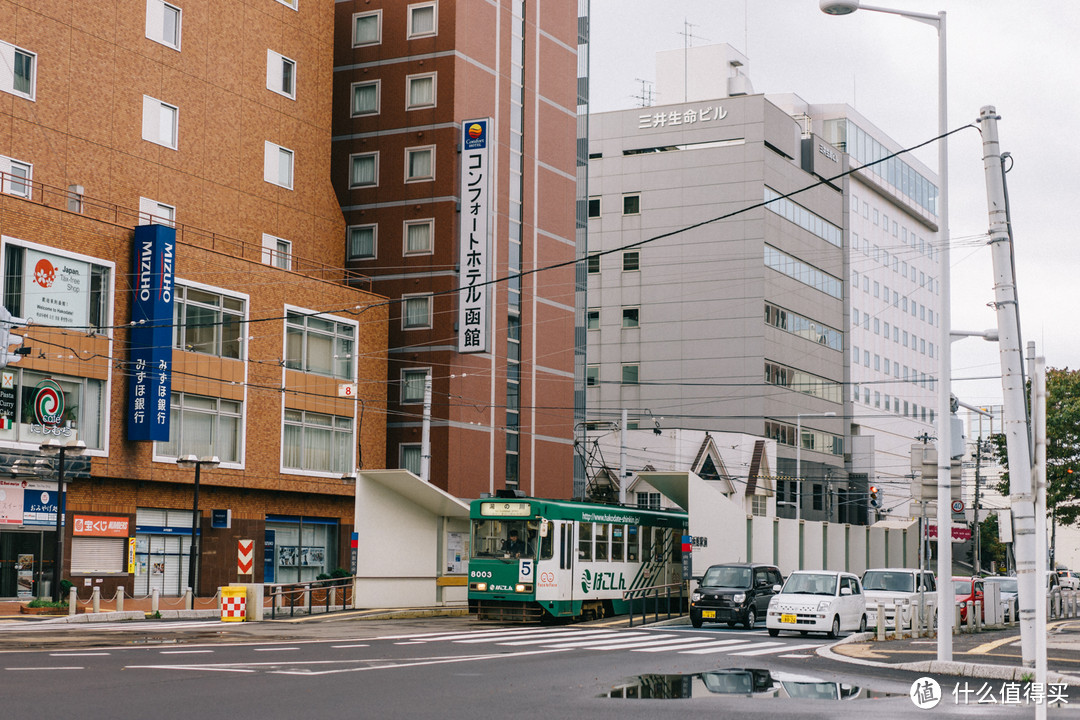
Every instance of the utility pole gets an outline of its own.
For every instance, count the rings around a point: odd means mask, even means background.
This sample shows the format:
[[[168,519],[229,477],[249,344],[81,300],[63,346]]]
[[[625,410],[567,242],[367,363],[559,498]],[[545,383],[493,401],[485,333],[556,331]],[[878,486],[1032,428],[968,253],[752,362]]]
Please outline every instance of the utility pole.
[[[974,505],[973,509],[974,515],[974,572],[977,577],[981,571],[981,530],[979,524],[980,492],[981,480],[980,469],[983,446],[981,435],[976,441],[975,474],[975,482]]]

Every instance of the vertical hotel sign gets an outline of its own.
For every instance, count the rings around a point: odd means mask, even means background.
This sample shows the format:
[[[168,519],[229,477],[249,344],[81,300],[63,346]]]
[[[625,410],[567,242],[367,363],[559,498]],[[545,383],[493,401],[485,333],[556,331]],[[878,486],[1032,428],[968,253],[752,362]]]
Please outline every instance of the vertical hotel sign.
[[[129,385],[127,439],[133,441],[169,441],[172,356],[173,293],[174,287],[175,233],[173,228],[160,225],[144,225],[135,228],[134,255],[135,280],[130,348],[128,367]]]
[[[458,351],[463,354],[488,351],[488,335],[490,307],[489,264],[490,245],[489,232],[491,209],[491,160],[490,119],[464,120],[462,127],[460,242],[460,265],[461,276],[458,313]]]

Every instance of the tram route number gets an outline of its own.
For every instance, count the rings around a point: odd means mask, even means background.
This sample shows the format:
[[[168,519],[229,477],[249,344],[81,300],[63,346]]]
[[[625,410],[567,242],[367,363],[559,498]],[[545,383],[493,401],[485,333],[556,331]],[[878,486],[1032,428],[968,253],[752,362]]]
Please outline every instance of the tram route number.
[[[481,578],[492,578],[492,571],[477,571],[475,570],[470,572],[470,577]]]

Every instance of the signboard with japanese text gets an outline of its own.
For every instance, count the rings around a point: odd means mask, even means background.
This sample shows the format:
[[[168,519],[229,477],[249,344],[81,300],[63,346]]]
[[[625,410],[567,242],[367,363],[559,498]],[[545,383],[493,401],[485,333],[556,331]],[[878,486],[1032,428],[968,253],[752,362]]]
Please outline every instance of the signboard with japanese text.
[[[79,536],[129,538],[129,521],[128,517],[75,515],[73,521],[73,535]]]
[[[691,126],[701,123],[709,123],[724,119],[729,112],[721,106],[705,105],[700,104],[669,110],[657,110],[653,112],[638,115],[638,130],[645,130],[659,128],[668,128],[680,126]]]
[[[48,483],[32,481],[21,481],[23,488],[23,499],[22,522],[23,526],[55,527],[56,519],[57,498],[56,483]]]
[[[58,327],[87,328],[90,286],[90,267],[88,263],[26,247],[23,274],[24,284],[22,316],[36,324]]]
[[[131,340],[127,371],[129,379],[127,437],[131,441],[168,441],[170,422],[173,304],[175,248],[175,228],[159,225],[136,226],[133,256],[135,285],[133,297]]]
[[[20,486],[0,486],[0,526],[11,525],[22,525],[23,511],[24,491]]]
[[[491,207],[490,189],[492,185],[491,143],[489,136],[491,119],[464,120],[462,127],[460,189],[461,205],[459,235],[459,252],[460,284],[458,314],[458,353],[487,352],[490,307],[489,266],[490,243],[489,234]]]

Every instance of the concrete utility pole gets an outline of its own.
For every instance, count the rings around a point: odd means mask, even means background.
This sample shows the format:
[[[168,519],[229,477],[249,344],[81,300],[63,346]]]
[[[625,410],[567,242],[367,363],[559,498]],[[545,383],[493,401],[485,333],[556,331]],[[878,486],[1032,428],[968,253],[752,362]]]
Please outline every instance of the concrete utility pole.
[[[1018,599],[1023,666],[1035,667],[1036,606],[1044,600],[1040,583],[1046,579],[1036,574],[1036,537],[1035,492],[1032,475],[1032,454],[1028,429],[1016,291],[1014,282],[1003,173],[997,127],[998,116],[993,105],[981,108],[979,120],[982,127],[984,167],[990,225],[990,240],[994,277],[995,306],[999,334],[1003,397],[1003,426],[1009,458],[1011,504],[1018,588]]]
[[[1032,404],[1033,432],[1035,439],[1035,463],[1034,480],[1036,500],[1034,504],[1035,514],[1035,574],[1043,589],[1039,594],[1035,618],[1035,681],[1046,687],[1047,677],[1047,599],[1043,596],[1049,588],[1047,574],[1046,493],[1046,379],[1044,358],[1036,357],[1033,364],[1032,385]],[[1041,703],[1036,706],[1036,720],[1046,720],[1046,705]],[[1034,343],[1029,343],[1029,348],[1033,350]]]
[[[620,459],[618,483],[618,501],[621,506],[626,504],[626,434],[628,422],[628,411],[624,407],[621,414],[620,437]]]

